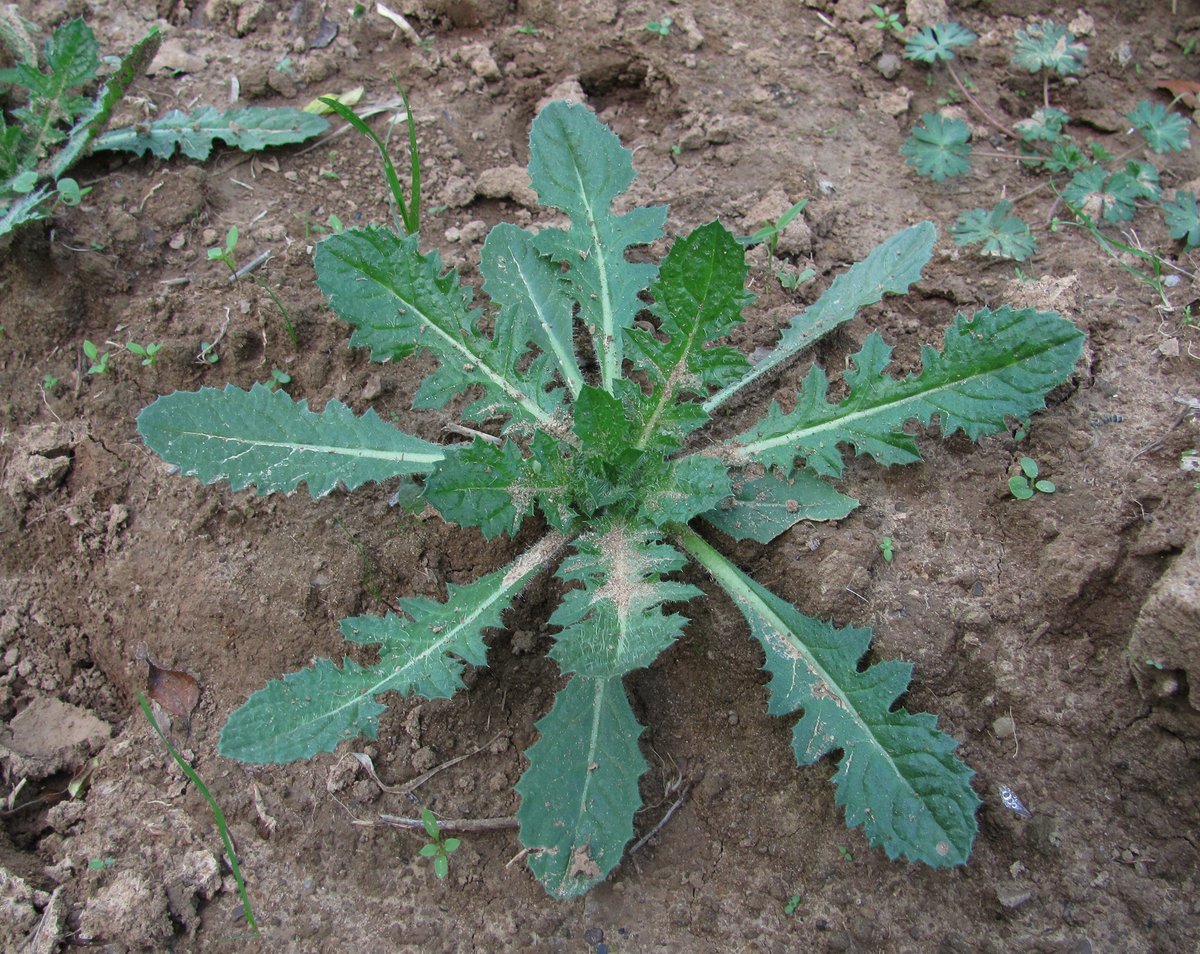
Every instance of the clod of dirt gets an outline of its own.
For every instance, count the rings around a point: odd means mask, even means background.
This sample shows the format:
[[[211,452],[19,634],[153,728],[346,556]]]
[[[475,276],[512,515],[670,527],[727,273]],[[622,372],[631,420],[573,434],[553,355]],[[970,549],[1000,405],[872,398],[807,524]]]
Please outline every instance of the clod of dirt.
[[[167,894],[162,886],[152,884],[147,878],[134,871],[123,871],[87,901],[82,914],[77,939],[85,943],[104,942],[116,944],[127,950],[162,947],[174,934],[169,912]]]
[[[477,177],[475,189],[477,194],[486,198],[501,199],[511,199],[522,205],[532,207],[537,205],[538,201],[537,195],[531,186],[528,173],[523,166],[512,165],[485,170]]]
[[[16,433],[13,447],[9,455],[2,486],[4,490],[18,506],[23,506],[31,499],[56,488],[64,479],[71,466],[73,448],[79,439],[75,429],[65,423],[28,425]]]
[[[207,64],[207,60],[204,56],[189,52],[177,39],[167,39],[163,43],[153,60],[147,68],[146,74],[152,76],[159,72],[176,73],[200,73]]]
[[[1174,560],[1169,570],[1160,578],[1142,608],[1129,643],[1129,655],[1133,674],[1144,697],[1153,702],[1185,693],[1192,709],[1200,714],[1200,555],[1200,538],[1195,544]]]
[[[60,772],[77,773],[87,761],[111,736],[111,726],[86,710],[50,697],[40,697],[26,707],[4,727],[0,727],[0,762],[4,762],[10,775],[17,778],[41,779]]]
[[[0,949],[12,951],[49,952],[56,949],[59,937],[61,915],[58,890],[52,894],[34,888],[24,879],[4,868],[0,868]]]

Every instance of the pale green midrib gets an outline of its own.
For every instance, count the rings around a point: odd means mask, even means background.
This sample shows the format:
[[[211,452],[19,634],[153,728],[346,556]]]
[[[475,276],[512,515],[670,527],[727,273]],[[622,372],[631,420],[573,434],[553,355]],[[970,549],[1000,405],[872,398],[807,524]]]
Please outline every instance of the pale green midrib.
[[[819,424],[794,429],[783,434],[745,444],[733,444],[733,452],[741,457],[752,457],[763,452],[785,444],[797,443],[800,439],[850,427],[856,422],[903,408],[910,404],[931,403],[936,396],[1010,369],[1018,368],[1026,361],[1040,356],[1053,349],[1061,346],[1064,342],[1055,341],[1041,351],[960,377],[956,377],[939,386],[920,390],[856,411],[834,416]],[[914,417],[916,413],[905,415],[905,421]],[[1039,389],[1035,388],[1023,393],[1033,393]],[[892,380],[900,386],[906,382]],[[836,412],[838,405],[831,408]],[[914,384],[920,381],[919,375]]]
[[[246,453],[257,447],[287,449],[293,452],[300,452],[367,459],[375,459],[402,462],[437,463],[445,459],[445,454],[438,452],[389,451],[331,445],[308,444],[299,442],[273,441],[217,434],[200,431],[178,430],[174,432],[179,436],[247,445]],[[227,462],[236,458],[225,458],[223,462]]]
[[[743,585],[740,573],[718,552],[692,531],[682,528],[677,534],[677,538],[699,562],[723,584],[737,602],[754,609],[765,623],[798,650],[811,670],[842,704],[843,711],[848,712],[878,753],[882,754],[895,777],[901,781],[918,803],[926,807],[928,817],[936,819],[921,794],[916,789],[883,743],[838,683],[811,654],[800,637],[749,587]],[[939,820],[937,824],[948,844],[953,844],[953,840]]]
[[[532,574],[542,568],[537,564],[511,582],[508,586],[498,585],[488,598],[482,601],[465,617],[447,631],[446,635],[414,656],[408,656],[402,666],[394,668],[382,678],[364,688],[341,706],[325,711],[309,722],[310,730],[319,724],[329,722],[346,710],[389,689],[389,683],[394,682],[405,673],[417,668],[432,656],[441,655],[448,651],[463,632],[499,601],[516,589]],[[382,667],[388,664],[382,660],[377,666]],[[363,672],[369,676],[371,668]],[[310,736],[316,733],[310,731]]]
[[[441,326],[439,322],[405,298],[395,286],[373,268],[368,271],[364,261],[350,261],[339,256],[341,261],[355,270],[365,273],[414,315],[420,317],[427,327],[434,329],[438,336],[467,359],[466,364],[470,364],[480,371],[513,400],[522,406],[526,411],[543,425],[550,425],[553,416],[540,408],[537,403],[490,366],[480,355]],[[390,327],[371,324],[371,328],[376,331],[393,331]],[[331,255],[338,255],[337,251],[331,251]]]
[[[595,772],[588,768],[599,761],[596,757],[599,747],[601,712],[601,705],[609,680],[605,678],[590,677],[595,683],[592,696],[592,718],[587,751],[587,757],[584,763],[584,778],[576,818],[581,820],[589,813],[587,805],[591,779]],[[577,834],[579,830],[579,822],[571,827],[571,831]],[[572,847],[579,848],[578,844]]]
[[[588,229],[591,235],[591,245],[589,255],[595,256],[598,277],[600,282],[600,302],[602,318],[600,338],[594,345],[599,352],[603,389],[611,394],[618,369],[616,360],[620,349],[620,344],[616,336],[615,322],[609,284],[606,251],[599,234],[594,209],[587,191],[575,150],[571,150],[572,166],[578,186],[578,191],[587,219]]]
[[[533,307],[539,324],[542,328],[573,396],[577,398],[584,383],[573,353],[568,351],[558,336],[546,315],[542,300],[533,293],[534,286],[525,272],[522,262],[514,254],[513,259],[520,276],[528,292],[527,298]]]

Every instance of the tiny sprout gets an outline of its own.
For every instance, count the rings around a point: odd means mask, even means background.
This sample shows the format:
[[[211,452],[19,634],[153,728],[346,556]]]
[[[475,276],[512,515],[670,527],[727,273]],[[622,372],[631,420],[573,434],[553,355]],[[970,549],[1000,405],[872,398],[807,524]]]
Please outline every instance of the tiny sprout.
[[[89,376],[102,375],[107,373],[109,369],[110,354],[106,352],[101,353],[96,344],[89,340],[85,339],[82,348],[85,356],[91,363],[85,373]]]
[[[893,539],[889,536],[885,536],[880,540],[879,547],[884,560],[890,563],[894,555],[894,544]]]
[[[216,342],[210,343],[203,340],[196,358],[199,363],[210,365],[216,364],[219,360],[219,355],[216,350]]]
[[[277,368],[273,368],[271,372],[271,377],[266,385],[273,391],[286,386],[291,383],[292,379],[291,375]]]
[[[45,373],[43,377],[41,384],[42,389],[47,392],[53,392],[60,382],[60,378],[49,373]]]
[[[794,914],[798,907],[801,901],[801,895],[792,895],[785,905],[784,910],[785,914],[790,916]]]
[[[1019,463],[1021,473],[1010,477],[1008,483],[1010,491],[1014,497],[1020,500],[1029,500],[1038,492],[1049,494],[1054,493],[1057,489],[1054,483],[1045,479],[1039,479],[1039,465],[1030,457],[1021,457]]]
[[[647,23],[645,29],[650,32],[665,37],[669,35],[670,29],[673,23],[673,19],[669,16],[665,16],[659,21],[651,21]]]
[[[435,816],[431,809],[427,807],[422,810],[421,820],[430,841],[420,849],[420,855],[424,857],[433,858],[435,873],[439,879],[447,878],[448,872],[449,860],[448,856],[459,848],[462,840],[454,837],[446,838],[441,831]]]
[[[136,342],[128,342],[126,348],[137,357],[141,358],[141,366],[154,366],[157,362],[157,356],[162,347],[162,343],[154,342],[148,343],[144,346]]]

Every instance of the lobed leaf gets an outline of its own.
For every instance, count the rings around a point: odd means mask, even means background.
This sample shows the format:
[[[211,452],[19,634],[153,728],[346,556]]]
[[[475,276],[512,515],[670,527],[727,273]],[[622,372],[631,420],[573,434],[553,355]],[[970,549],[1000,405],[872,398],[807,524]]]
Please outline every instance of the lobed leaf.
[[[1023,220],[1008,214],[1012,208],[1012,203],[1002,199],[990,211],[976,209],[961,213],[949,233],[957,245],[982,244],[982,254],[1020,261],[1030,258],[1036,251],[1037,243],[1028,226]]]
[[[1057,142],[1062,136],[1063,130],[1071,118],[1065,111],[1052,107],[1038,107],[1030,118],[1016,122],[1013,127],[1021,136],[1022,140],[1027,143],[1040,142]]]
[[[466,586],[449,585],[445,604],[425,598],[402,599],[400,606],[411,619],[406,620],[391,613],[383,617],[353,617],[340,622],[343,637],[358,644],[379,644],[379,662],[365,667],[347,657],[340,669],[327,659],[318,659],[313,666],[270,682],[230,715],[220,735],[219,754],[253,764],[285,763],[333,750],[341,741],[358,736],[376,738],[379,717],[386,708],[375,697],[390,691],[433,698],[450,698],[460,687],[464,663],[482,667],[486,661],[483,631],[501,626],[502,613],[530,580],[561,550],[565,538],[553,533],[508,566]]]
[[[798,472],[787,480],[771,474],[734,484],[734,496],[723,505],[703,513],[705,521],[737,540],[751,539],[761,544],[769,543],[800,521],[841,520],[858,506],[859,501],[837,491],[828,483],[806,469]]]
[[[718,222],[711,222],[678,239],[664,259],[651,291],[655,303],[651,311],[659,319],[658,335],[637,328],[626,331],[632,362],[650,379],[651,393],[640,403],[636,447],[678,448],[688,432],[708,419],[688,408],[679,408],[681,394],[705,396],[711,388],[725,386],[744,375],[749,366],[744,356],[731,347],[711,344],[743,321],[741,311],[754,297],[744,290],[747,271],[743,246]]]
[[[840,445],[846,443],[886,465],[914,462],[920,458],[914,437],[901,429],[909,419],[928,425],[936,414],[944,438],[961,429],[973,440],[1005,428],[1007,418],[1025,419],[1044,406],[1044,395],[1069,375],[1082,351],[1083,335],[1069,322],[1052,313],[1003,307],[994,311],[984,308],[970,318],[960,313],[945,334],[943,351],[922,347],[922,371],[899,380],[885,373],[892,351],[874,331],[852,359],[855,368],[845,375],[850,394],[837,405],[826,401],[828,382],[823,370],[814,366],[805,379],[792,412],[786,414],[774,402],[763,420],[731,442],[728,455],[736,462],[755,460],[789,474],[798,455],[818,474],[840,476],[843,466]]]
[[[904,56],[908,59],[929,64],[948,61],[954,58],[956,48],[967,47],[977,39],[976,35],[955,22],[947,22],[924,27],[916,34],[907,40]]]
[[[969,172],[970,133],[966,123],[957,119],[947,119],[936,113],[924,113],[921,118],[921,123],[913,129],[901,148],[901,154],[907,157],[908,164],[916,169],[919,174],[927,176],[937,182]]]
[[[95,151],[125,151],[141,156],[148,152],[160,159],[170,158],[178,148],[187,158],[207,160],[217,140],[242,151],[257,151],[269,147],[303,142],[328,130],[328,122],[323,117],[288,107],[252,107],[221,112],[212,106],[203,106],[189,113],[173,110],[151,121],[109,131],[95,140]]]
[[[196,392],[177,392],[159,398],[140,413],[136,426],[149,448],[187,475],[196,477],[206,484],[227,480],[234,491],[254,484],[259,493],[291,492],[305,482],[312,497],[323,497],[340,484],[348,489],[397,476],[429,473],[445,455],[441,447],[395,429],[370,409],[360,417],[336,400],[331,400],[320,413],[309,410],[305,401],[294,402],[286,393],[257,384],[248,392],[229,385],[224,389],[203,388]]]
[[[476,419],[501,414],[550,426],[558,400],[557,393],[545,391],[544,363],[518,368],[523,349],[513,343],[519,336],[502,329],[490,340],[477,328],[481,310],[471,308],[471,291],[460,285],[455,271],[444,272],[438,253],[420,254],[418,234],[399,236],[378,226],[332,234],[318,244],[314,259],[318,284],[339,316],[355,327],[350,344],[370,348],[372,360],[385,361],[425,348],[439,358],[439,368],[422,383],[413,404],[419,408],[437,408],[472,385],[482,385],[485,397],[467,412]]]
[[[522,518],[531,510],[532,496],[522,492],[522,479],[525,470],[520,452],[513,440],[506,440],[501,447],[477,438],[473,443],[448,450],[445,459],[426,480],[424,497],[449,521],[464,526],[478,526],[486,539],[490,539],[503,532],[514,534]]]
[[[809,765],[837,750],[842,752],[834,778],[837,804],[844,807],[848,827],[862,826],[868,841],[894,859],[900,856],[938,868],[966,863],[977,831],[975,812],[981,802],[969,784],[974,773],[953,755],[958,742],[936,729],[936,717],[891,707],[908,688],[911,665],[887,660],[858,671],[858,664],[870,645],[871,630],[842,628],[804,615],[748,577],[689,530],[684,532],[680,542],[709,570],[732,597],[765,652],[765,669],[771,674],[769,712],[779,716],[804,711],[793,733],[793,748],[798,764]]]
[[[530,764],[515,787],[522,801],[517,812],[522,846],[529,850],[528,866],[550,895],[562,901],[582,895],[616,868],[633,833],[633,817],[641,805],[638,780],[648,767],[637,745],[643,727],[636,721],[620,678],[574,676],[558,693],[551,711],[536,724],[541,737],[525,754]]]
[[[1194,248],[1200,245],[1200,211],[1195,193],[1190,191],[1177,190],[1173,202],[1163,202],[1162,207],[1171,238],[1183,241],[1186,248]]]
[[[578,317],[591,336],[600,366],[602,388],[611,393],[621,373],[624,342],[622,330],[631,327],[641,306],[638,296],[652,282],[657,270],[652,264],[629,262],[625,256],[631,246],[649,244],[661,236],[667,207],[640,207],[619,215],[612,212],[612,201],[629,187],[635,176],[629,151],[585,106],[558,101],[548,105],[533,122],[530,140],[529,178],[542,203],[565,212],[571,219],[570,229],[548,228],[538,233],[535,242],[538,250],[566,268],[566,278],[572,299],[578,304]]]
[[[759,378],[783,365],[809,345],[855,316],[859,310],[881,300],[885,294],[904,294],[912,284],[920,279],[922,270],[931,257],[937,233],[933,223],[924,222],[894,234],[871,251],[866,258],[838,277],[820,297],[803,312],[793,317],[783,331],[778,346],[739,379],[726,386],[703,403],[703,411],[710,413],[739,391]]]
[[[1181,151],[1190,147],[1189,129],[1191,121],[1178,113],[1168,112],[1163,105],[1143,100],[1128,114],[1127,118],[1135,129],[1141,132],[1151,150],[1157,153]]]
[[[1076,75],[1081,71],[1087,52],[1087,46],[1076,41],[1076,37],[1064,27],[1049,20],[1045,20],[1016,32],[1014,49],[1013,64],[1034,73],[1044,70],[1053,71],[1062,76]]]

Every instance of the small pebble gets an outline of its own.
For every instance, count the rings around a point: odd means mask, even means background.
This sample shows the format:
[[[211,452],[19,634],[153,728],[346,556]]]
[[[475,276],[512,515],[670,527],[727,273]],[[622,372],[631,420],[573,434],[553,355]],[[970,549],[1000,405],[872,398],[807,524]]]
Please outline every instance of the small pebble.
[[[1007,739],[1013,737],[1015,733],[1015,725],[1014,720],[1008,715],[997,718],[992,725],[992,730],[995,736],[1000,739]]]

